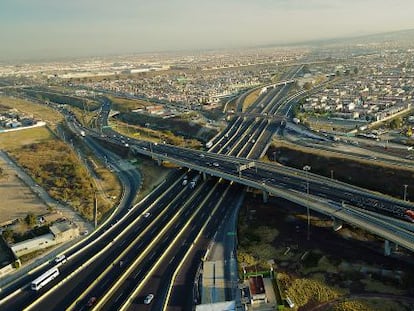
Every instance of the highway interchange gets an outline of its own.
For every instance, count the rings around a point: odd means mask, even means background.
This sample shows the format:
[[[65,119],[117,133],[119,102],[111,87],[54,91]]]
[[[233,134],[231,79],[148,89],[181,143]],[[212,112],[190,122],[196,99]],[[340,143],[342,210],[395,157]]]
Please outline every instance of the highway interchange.
[[[265,197],[270,194],[280,196],[328,215],[362,227],[414,251],[414,226],[408,222],[388,219],[353,207],[358,206],[393,215],[402,216],[404,209],[413,208],[411,203],[405,202],[302,171],[257,161],[265,151],[275,133],[284,127],[290,109],[289,84],[283,84],[268,90],[245,112],[256,115],[252,118],[236,115],[226,130],[214,139],[208,151],[196,151],[163,144],[149,143],[126,138],[110,130],[96,132],[86,129],[85,141],[100,157],[105,159],[120,175],[124,189],[122,200],[114,214],[92,234],[74,247],[64,252],[69,261],[59,265],[60,277],[38,292],[31,291],[27,286],[35,277],[55,264],[47,262],[35,272],[20,279],[0,292],[0,309],[19,310],[85,310],[90,309],[101,310],[176,310],[188,310],[194,300],[193,293],[194,275],[197,267],[219,225],[231,214],[233,204],[241,194],[242,184],[263,191]],[[176,170],[158,187],[138,204],[131,206],[138,188],[137,176],[131,171],[121,167],[102,146],[108,143],[141,155],[176,163],[191,170]],[[99,128],[106,127],[111,103],[104,101],[97,123]],[[70,128],[77,133],[82,129],[76,119],[63,110]],[[175,286],[177,273],[186,274],[185,285]],[[144,298],[150,292],[156,295],[151,305],[143,305]],[[299,65],[285,77],[292,78],[302,69]],[[183,184],[184,178],[190,181],[196,180],[194,188]],[[87,305],[92,297],[97,297],[92,306]],[[310,194],[305,193],[308,185]]]

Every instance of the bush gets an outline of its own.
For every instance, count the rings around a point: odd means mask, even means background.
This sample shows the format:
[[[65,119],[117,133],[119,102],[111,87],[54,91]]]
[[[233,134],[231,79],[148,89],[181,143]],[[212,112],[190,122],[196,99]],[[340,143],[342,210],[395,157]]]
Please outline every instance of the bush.
[[[329,287],[325,284],[321,282],[309,279],[295,279],[292,283],[287,289],[287,295],[299,306],[303,306],[312,301],[319,303],[326,302],[338,298],[345,293],[344,291],[334,288]]]
[[[373,309],[363,302],[362,301],[354,300],[350,300],[348,301],[344,301],[339,303],[334,306],[333,305],[332,311],[374,311],[374,309]]]
[[[36,216],[32,213],[28,213],[26,217],[25,216],[25,221],[30,227],[34,227],[32,226],[36,225]]]

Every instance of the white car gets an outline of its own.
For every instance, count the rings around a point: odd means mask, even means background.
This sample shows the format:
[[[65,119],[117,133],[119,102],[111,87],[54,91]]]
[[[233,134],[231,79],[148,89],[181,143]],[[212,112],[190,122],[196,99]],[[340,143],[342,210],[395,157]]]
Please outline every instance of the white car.
[[[144,300],[144,304],[148,304],[147,305],[151,303],[154,297],[154,295],[152,294],[148,294],[145,298]]]
[[[219,163],[215,162],[214,161],[213,166],[218,167],[219,167]]]
[[[65,263],[67,260],[66,256],[63,254],[61,255],[60,255],[55,258],[55,263]]]
[[[144,218],[148,218],[151,214],[148,212],[147,212],[143,214]]]

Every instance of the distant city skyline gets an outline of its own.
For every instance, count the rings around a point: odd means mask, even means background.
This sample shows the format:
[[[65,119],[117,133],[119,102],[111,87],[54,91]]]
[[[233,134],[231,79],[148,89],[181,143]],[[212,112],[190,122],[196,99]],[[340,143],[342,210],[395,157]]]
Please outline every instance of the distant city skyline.
[[[73,0],[69,1],[47,0],[5,0],[0,2],[0,60],[39,59],[134,53],[157,51],[250,47],[261,45],[294,43],[304,41],[354,36],[414,28],[414,21],[411,16],[414,11],[414,1],[408,0],[220,0],[155,0],[151,1],[135,0]]]

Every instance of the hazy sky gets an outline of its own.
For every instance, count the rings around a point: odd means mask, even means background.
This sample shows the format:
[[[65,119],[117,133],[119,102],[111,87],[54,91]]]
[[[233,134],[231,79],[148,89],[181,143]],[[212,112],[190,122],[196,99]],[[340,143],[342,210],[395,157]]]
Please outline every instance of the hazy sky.
[[[21,58],[54,57],[154,51],[250,46],[262,44],[294,42],[313,39],[328,38],[414,28],[414,0],[144,0],[0,0],[0,60]]]

